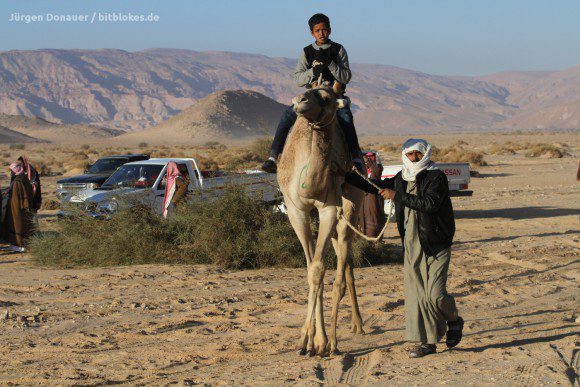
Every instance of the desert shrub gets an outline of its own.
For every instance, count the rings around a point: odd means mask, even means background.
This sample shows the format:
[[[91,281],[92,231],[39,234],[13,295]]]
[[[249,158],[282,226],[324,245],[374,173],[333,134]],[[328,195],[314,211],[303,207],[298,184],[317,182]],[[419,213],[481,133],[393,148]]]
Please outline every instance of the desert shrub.
[[[526,157],[560,158],[569,155],[567,144],[556,143],[552,144],[544,143],[516,142],[509,141],[503,144],[499,144],[495,142],[491,143],[488,149],[488,153],[502,155],[514,155],[519,152],[523,151]]]
[[[256,268],[268,266],[300,266],[303,260],[301,247],[288,221],[249,195],[240,187],[228,187],[221,196],[213,201],[196,201],[191,205],[181,207],[171,219],[165,220],[150,209],[136,204],[131,205],[109,220],[98,220],[76,211],[74,215],[61,221],[59,233],[38,236],[31,241],[31,251],[37,264],[66,267],[81,266],[101,266],[152,263],[212,263],[225,268],[238,269]]]
[[[137,204],[129,205],[110,220],[93,219],[78,210],[70,209],[74,216],[61,220],[59,232],[40,234],[31,241],[30,249],[34,260],[38,265],[63,267],[120,265],[154,263],[213,264],[230,269],[249,269],[267,267],[305,267],[305,260],[302,248],[286,216],[271,209],[246,193],[242,188],[233,186],[226,188],[221,196],[212,201],[194,200],[192,204],[180,207],[173,217],[166,220],[150,209]],[[360,239],[353,244],[354,262],[357,267],[378,263],[399,262],[400,253],[382,244],[373,244]],[[325,260],[329,270],[334,267],[336,259],[329,246]]]
[[[146,148],[148,147],[148,143],[144,142],[140,142],[138,145],[139,148],[144,149],[142,148]]]
[[[148,209],[142,207],[134,206],[129,210],[125,210],[111,221],[94,219],[78,210],[67,208],[73,215],[60,221],[60,232],[43,234],[32,239],[30,245],[31,252],[37,264],[65,267],[84,266],[101,266],[131,264],[156,262],[162,259],[168,262],[172,261],[166,252],[172,250],[167,230],[161,227],[161,219]]]
[[[66,164],[68,170],[77,168],[82,169],[86,169],[91,165],[89,158],[87,154],[83,152],[73,152],[71,156],[70,156],[64,160],[64,164]]]
[[[160,150],[158,151],[154,151],[149,153],[151,158],[160,158],[167,157],[169,156],[169,152],[165,150]]]
[[[60,208],[60,202],[56,200],[52,199],[43,199],[41,206],[41,210],[55,210]]]
[[[433,146],[432,151],[432,160],[445,163],[463,162],[467,162],[475,166],[484,166],[488,164],[485,161],[483,152],[466,149],[463,145],[457,143],[449,147],[438,148]]]
[[[9,145],[9,149],[14,150],[21,150],[25,149],[25,144],[18,143],[14,143]]]
[[[353,263],[355,267],[361,267],[392,263],[402,263],[403,256],[402,249],[398,244],[396,247],[380,242],[371,242],[361,238],[357,237],[352,244]]]
[[[558,158],[561,158],[570,154],[567,151],[564,147],[559,147],[555,144],[538,143],[533,145],[526,151],[525,155],[528,157]]]
[[[81,145],[81,149],[85,150],[85,151],[90,149],[90,145],[86,144],[82,144],[84,145]]]
[[[202,170],[218,170],[219,168],[219,163],[214,159],[213,158],[200,155],[196,155],[194,156],[199,166]]]
[[[8,158],[8,160],[11,156],[11,153],[7,152],[4,153],[3,152],[1,156],[4,158]]]
[[[262,137],[257,139],[251,144],[250,148],[250,152],[254,154],[255,158],[259,160],[266,160],[269,156],[270,151],[270,147],[273,141],[273,137]]]
[[[391,143],[386,143],[388,144],[384,144],[380,145],[379,150],[384,153],[395,153],[397,154],[401,152],[401,146],[397,146]]]
[[[494,142],[493,141],[488,148],[488,153],[495,155],[511,155],[515,154],[515,151],[503,145]]]
[[[226,154],[222,154],[220,158],[216,158],[222,168],[226,170],[240,170],[254,168],[269,157],[270,147],[272,141],[272,137],[263,137],[257,139],[247,147],[238,149],[230,149]]]
[[[213,150],[223,151],[228,148],[227,147],[227,146],[217,141],[209,141],[204,144],[204,146],[205,148]]]
[[[224,169],[232,171],[237,170],[247,169],[251,165],[253,165],[263,159],[256,156],[253,152],[246,150],[236,152],[231,152],[224,156],[222,163]]]
[[[30,162],[41,176],[48,176],[52,174],[53,172],[52,166],[47,163],[43,161],[39,161],[31,160]]]
[[[500,144],[496,142],[492,142],[488,148],[488,153],[492,154],[505,155],[513,155],[522,150],[530,148],[532,145],[528,142],[517,142],[507,141],[506,143]]]

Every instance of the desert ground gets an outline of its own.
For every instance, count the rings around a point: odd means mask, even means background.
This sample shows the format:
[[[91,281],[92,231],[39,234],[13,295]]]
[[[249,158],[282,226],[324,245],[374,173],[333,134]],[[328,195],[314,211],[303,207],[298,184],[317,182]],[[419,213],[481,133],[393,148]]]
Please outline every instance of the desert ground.
[[[306,270],[277,268],[241,271],[229,271],[206,265],[147,265],[124,267],[60,269],[37,267],[29,254],[1,253],[0,260],[0,385],[84,385],[107,384],[153,385],[321,385],[376,385],[393,384],[416,385],[542,385],[547,384],[578,385],[580,369],[580,258],[580,183],[576,179],[580,143],[578,132],[498,135],[482,134],[428,136],[438,147],[461,140],[480,148],[494,141],[566,142],[571,155],[561,158],[526,157],[522,154],[486,154],[487,166],[474,167],[480,173],[470,181],[474,196],[453,198],[457,227],[447,290],[456,296],[461,315],[466,321],[463,342],[451,351],[441,342],[437,354],[414,360],[407,358],[408,343],[404,339],[404,311],[402,265],[396,264],[356,269],[355,274],[366,335],[350,334],[350,304],[347,296],[341,304],[338,335],[341,355],[323,358],[299,356],[295,349],[306,311],[307,291]],[[325,315],[329,324],[333,270],[328,268],[325,281]],[[57,227],[53,210],[40,211],[41,228]],[[394,225],[390,226],[384,242],[396,246],[401,244]],[[44,179],[47,198],[51,197],[58,176]],[[400,143],[400,137],[366,139],[370,146],[382,142]],[[396,153],[385,156],[385,163],[397,163]],[[33,152],[44,145],[28,145],[24,152]],[[20,152],[12,149],[7,157]]]

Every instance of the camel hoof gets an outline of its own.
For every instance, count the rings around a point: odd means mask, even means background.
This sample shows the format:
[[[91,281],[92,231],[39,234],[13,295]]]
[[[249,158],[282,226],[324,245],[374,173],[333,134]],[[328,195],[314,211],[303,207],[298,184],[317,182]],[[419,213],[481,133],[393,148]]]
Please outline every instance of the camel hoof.
[[[362,326],[358,326],[356,325],[352,327],[351,332],[355,334],[365,335],[366,334]]]
[[[314,357],[316,354],[315,350],[313,349],[309,350],[308,349],[307,353],[309,357]]]
[[[331,350],[330,353],[331,356],[337,356],[341,354],[341,351],[337,348],[335,348]]]
[[[301,348],[298,353],[301,356],[303,356],[307,354],[307,350],[305,348]]]

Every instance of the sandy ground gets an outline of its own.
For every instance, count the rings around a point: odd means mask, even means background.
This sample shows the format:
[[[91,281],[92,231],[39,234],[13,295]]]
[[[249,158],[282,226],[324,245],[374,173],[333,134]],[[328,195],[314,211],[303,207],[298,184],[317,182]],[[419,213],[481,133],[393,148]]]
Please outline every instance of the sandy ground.
[[[472,179],[473,198],[453,198],[458,226],[447,288],[454,294],[466,323],[464,340],[457,349],[447,350],[444,344],[438,345],[438,354],[415,360],[409,360],[403,335],[404,325],[402,266],[393,265],[359,269],[355,272],[366,335],[350,334],[350,304],[345,298],[339,316],[339,347],[344,354],[329,358],[300,357],[295,348],[305,316],[307,288],[305,269],[277,269],[231,272],[208,266],[172,266],[154,265],[90,269],[58,270],[35,267],[27,254],[0,254],[0,384],[94,385],[102,383],[148,385],[179,384],[241,385],[320,384],[507,385],[578,384],[580,337],[579,301],[580,259],[580,182],[576,182],[577,159],[530,159],[523,157],[487,156],[490,166],[478,168],[482,177]],[[330,269],[326,276],[325,308],[328,325],[333,274]],[[386,243],[400,244],[393,225]]]

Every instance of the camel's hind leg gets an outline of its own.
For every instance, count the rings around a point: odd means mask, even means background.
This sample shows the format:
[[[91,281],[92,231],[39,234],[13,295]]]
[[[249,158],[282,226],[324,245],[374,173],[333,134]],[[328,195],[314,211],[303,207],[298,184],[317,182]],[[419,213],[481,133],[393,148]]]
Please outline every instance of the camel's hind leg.
[[[333,302],[330,335],[330,352],[333,354],[338,354],[339,352],[337,345],[337,338],[336,334],[338,314],[339,305],[345,293],[346,289],[345,273],[346,255],[343,253],[344,249],[344,241],[343,236],[345,235],[338,232],[338,237],[332,238],[332,244],[337,256],[337,266],[336,273],[333,285]]]
[[[338,233],[342,232],[344,236],[344,243],[340,245],[341,251],[345,258],[345,267],[344,271],[346,280],[346,284],[349,292],[352,310],[352,333],[364,334],[362,319],[358,302],[353,271],[353,265],[351,244],[354,238],[354,233],[346,224],[344,220],[340,220],[338,228]],[[353,225],[357,225],[358,215],[363,198],[363,193],[362,191],[347,184],[344,186],[343,209],[345,217]]]
[[[358,304],[354,279],[352,261],[350,246],[353,234],[344,221],[340,221],[337,227],[337,237],[332,239],[334,249],[337,256],[337,267],[336,274],[333,286],[333,304],[330,337],[330,351],[334,354],[338,354],[337,339],[336,333],[338,320],[338,312],[340,303],[345,294],[347,287],[349,290],[352,307],[352,332],[364,334],[362,326],[362,319]]]

